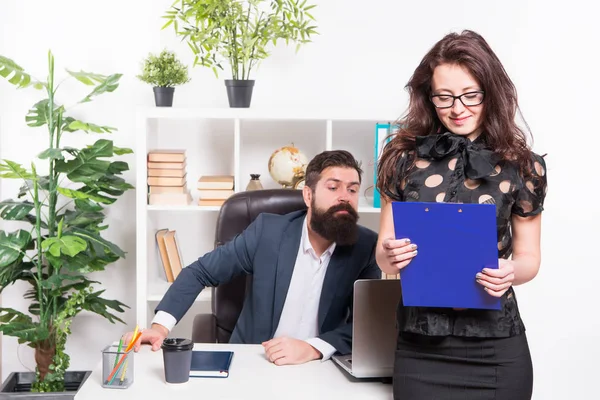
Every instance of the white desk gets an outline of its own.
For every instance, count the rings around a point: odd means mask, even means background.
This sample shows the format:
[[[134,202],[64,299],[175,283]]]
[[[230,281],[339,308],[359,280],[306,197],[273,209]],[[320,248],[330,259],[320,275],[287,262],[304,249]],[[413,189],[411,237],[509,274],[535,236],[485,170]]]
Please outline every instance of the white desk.
[[[100,362],[74,398],[78,400],[107,399],[115,400],[152,398],[203,399],[209,400],[224,399],[262,399],[292,400],[323,399],[332,400],[336,399],[353,400],[351,399],[389,400],[393,398],[392,385],[372,380],[366,381],[354,379],[346,373],[331,360],[324,362],[319,360],[301,365],[285,366],[276,366],[267,360],[261,345],[203,344],[195,344],[195,350],[231,350],[235,352],[228,378],[190,378],[189,382],[175,385],[166,383],[164,377],[162,351],[152,352],[149,346],[143,346],[134,358],[134,382],[128,389],[110,389],[101,387],[102,371]]]

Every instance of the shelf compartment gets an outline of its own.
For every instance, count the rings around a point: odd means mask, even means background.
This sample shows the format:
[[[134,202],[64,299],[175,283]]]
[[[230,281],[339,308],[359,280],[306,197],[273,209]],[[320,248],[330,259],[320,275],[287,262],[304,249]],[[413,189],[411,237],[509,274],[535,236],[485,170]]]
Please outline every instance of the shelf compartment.
[[[171,284],[170,282],[159,280],[148,282],[147,301],[155,302],[159,302],[164,296]],[[195,301],[198,302],[210,302],[212,297],[212,288],[205,288],[198,296]]]

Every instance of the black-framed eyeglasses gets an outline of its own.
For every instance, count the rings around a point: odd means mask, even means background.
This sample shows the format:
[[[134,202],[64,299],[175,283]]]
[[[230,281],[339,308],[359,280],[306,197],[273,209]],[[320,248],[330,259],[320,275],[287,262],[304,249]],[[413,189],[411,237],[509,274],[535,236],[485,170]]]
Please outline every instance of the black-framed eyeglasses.
[[[472,91],[470,92],[464,93],[458,96],[447,94],[440,94],[432,95],[430,98],[432,102],[436,108],[441,109],[449,108],[453,107],[456,99],[459,99],[465,107],[474,106],[480,105],[484,99],[484,91]]]

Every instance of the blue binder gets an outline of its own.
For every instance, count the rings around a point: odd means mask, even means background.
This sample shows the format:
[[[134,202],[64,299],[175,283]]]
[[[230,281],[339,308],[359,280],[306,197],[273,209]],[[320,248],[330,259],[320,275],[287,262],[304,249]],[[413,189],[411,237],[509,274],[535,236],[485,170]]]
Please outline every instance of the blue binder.
[[[373,207],[376,208],[381,208],[381,197],[379,191],[376,186],[377,182],[377,171],[379,158],[381,155],[384,146],[391,140],[389,136],[391,131],[392,127],[390,123],[377,123],[375,126],[374,155],[374,184]]]
[[[500,310],[500,299],[489,295],[480,284],[476,282],[476,274],[484,268],[498,268],[497,232],[496,223],[496,208],[494,204],[468,204],[412,202],[392,202],[392,208],[395,237],[399,239],[408,238],[418,246],[418,253],[407,267],[399,271],[402,288],[403,304],[407,306],[440,307],[486,309]]]

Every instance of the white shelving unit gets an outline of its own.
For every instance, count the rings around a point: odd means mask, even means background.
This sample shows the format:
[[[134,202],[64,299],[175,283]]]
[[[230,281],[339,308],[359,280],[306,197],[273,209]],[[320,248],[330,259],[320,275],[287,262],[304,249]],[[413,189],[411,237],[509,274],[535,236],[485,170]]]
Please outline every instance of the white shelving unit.
[[[154,309],[170,285],[164,278],[154,235],[159,228],[175,229],[185,265],[189,264],[213,248],[216,221],[220,207],[197,207],[198,195],[195,184],[202,174],[234,174],[235,192],[244,191],[251,173],[259,173],[264,188],[278,188],[268,173],[268,158],[276,149],[292,143],[310,158],[323,150],[344,149],[350,151],[362,163],[363,175],[359,213],[359,223],[374,230],[378,230],[380,209],[372,207],[373,161],[375,122],[393,122],[399,115],[398,110],[376,110],[320,109],[311,111],[292,109],[172,108],[152,108],[138,109],[136,117],[136,253],[137,261],[136,298],[137,322],[143,326],[149,326]],[[186,149],[187,165],[187,184],[193,196],[193,204],[186,206],[151,206],[147,204],[147,154],[150,149]],[[210,310],[211,290],[204,290],[195,301],[203,305],[205,310]]]

